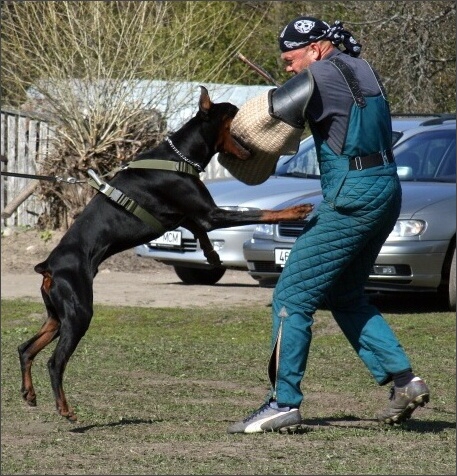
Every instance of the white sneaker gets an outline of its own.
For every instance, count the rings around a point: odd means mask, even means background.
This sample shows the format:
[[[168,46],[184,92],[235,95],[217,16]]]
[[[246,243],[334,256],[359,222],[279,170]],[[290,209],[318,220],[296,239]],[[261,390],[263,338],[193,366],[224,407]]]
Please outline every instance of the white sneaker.
[[[260,433],[269,431],[290,432],[295,432],[300,425],[302,420],[299,410],[295,408],[284,407],[284,408],[277,407],[276,402],[271,402],[263,405],[257,410],[243,420],[230,425],[227,430],[228,433]]]

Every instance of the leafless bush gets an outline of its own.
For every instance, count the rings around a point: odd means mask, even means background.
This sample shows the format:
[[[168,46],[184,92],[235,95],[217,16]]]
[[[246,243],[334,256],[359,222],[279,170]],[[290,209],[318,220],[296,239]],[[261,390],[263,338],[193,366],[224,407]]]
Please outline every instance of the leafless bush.
[[[41,111],[56,123],[56,149],[41,166],[41,173],[52,175],[70,175],[78,179],[85,177],[88,168],[93,168],[103,175],[116,168],[121,161],[129,161],[138,151],[154,146],[166,131],[170,100],[175,93],[168,80],[195,80],[198,70],[203,81],[223,82],[226,71],[222,66],[249,37],[256,22],[248,22],[228,41],[224,40],[224,50],[217,56],[209,54],[214,43],[238,17],[237,4],[222,2],[218,5],[203,5],[199,2],[5,2],[2,17],[3,78],[8,88],[8,99],[30,109],[39,102]],[[41,184],[41,195],[47,206],[47,214],[40,219],[41,225],[50,228],[67,227],[93,194],[89,187]],[[180,105],[184,108],[188,105],[183,101]],[[203,61],[208,67],[202,68]]]

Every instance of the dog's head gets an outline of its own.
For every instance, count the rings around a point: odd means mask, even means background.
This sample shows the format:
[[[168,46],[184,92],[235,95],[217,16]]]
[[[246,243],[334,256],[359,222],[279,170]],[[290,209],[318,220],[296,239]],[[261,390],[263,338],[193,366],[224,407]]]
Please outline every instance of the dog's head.
[[[206,121],[211,122],[217,125],[218,130],[216,142],[216,152],[221,152],[229,155],[241,160],[247,160],[250,156],[250,152],[230,134],[230,127],[233,119],[238,111],[238,107],[230,103],[213,103],[210,98],[208,91],[204,86],[200,86],[201,90],[199,105],[199,111],[198,115]]]

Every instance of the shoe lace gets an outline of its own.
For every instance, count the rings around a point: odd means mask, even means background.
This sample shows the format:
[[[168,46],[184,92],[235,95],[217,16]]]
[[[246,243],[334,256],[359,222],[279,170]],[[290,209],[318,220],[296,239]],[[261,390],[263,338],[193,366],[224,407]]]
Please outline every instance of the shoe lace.
[[[265,403],[258,409],[250,415],[243,420],[244,423],[248,422],[267,410],[270,406],[269,407],[269,403]]]

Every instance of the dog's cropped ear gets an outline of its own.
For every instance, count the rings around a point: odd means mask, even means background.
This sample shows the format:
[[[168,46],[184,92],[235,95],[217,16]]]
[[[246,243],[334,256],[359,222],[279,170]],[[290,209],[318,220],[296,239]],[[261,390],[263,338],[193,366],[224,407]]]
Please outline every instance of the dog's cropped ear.
[[[199,111],[203,116],[205,119],[208,118],[208,114],[212,104],[208,91],[205,87],[200,85],[201,91],[199,102]]]

